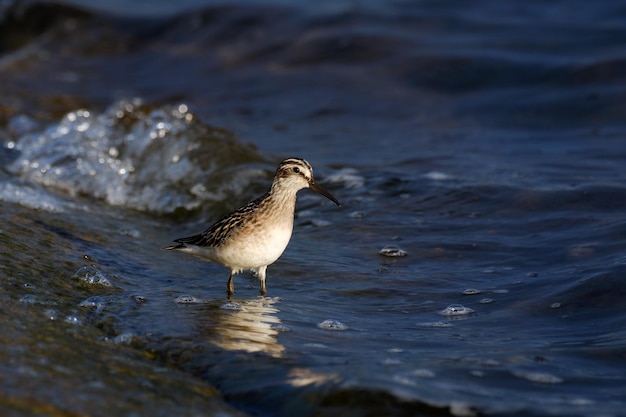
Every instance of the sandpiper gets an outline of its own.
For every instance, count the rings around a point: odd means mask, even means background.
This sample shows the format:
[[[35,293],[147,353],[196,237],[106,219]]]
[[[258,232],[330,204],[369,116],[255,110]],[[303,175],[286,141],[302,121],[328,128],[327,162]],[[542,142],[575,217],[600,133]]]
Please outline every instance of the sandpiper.
[[[297,192],[304,188],[309,188],[328,198],[340,207],[340,202],[314,180],[312,167],[306,160],[299,158],[287,158],[280,163],[276,171],[270,190],[265,194],[219,220],[202,233],[188,237],[176,239],[177,245],[165,246],[163,250],[178,250],[221,265],[230,269],[230,275],[227,285],[227,291],[229,298],[234,292],[233,275],[245,270],[253,270],[259,277],[262,295],[266,294],[266,268],[281,256],[288,244],[292,234]]]

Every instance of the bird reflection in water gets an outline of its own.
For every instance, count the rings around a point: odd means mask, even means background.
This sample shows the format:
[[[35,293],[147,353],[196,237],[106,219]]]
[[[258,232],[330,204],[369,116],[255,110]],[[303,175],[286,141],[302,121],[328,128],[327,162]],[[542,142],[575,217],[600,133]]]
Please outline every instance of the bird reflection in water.
[[[261,297],[256,299],[237,301],[230,301],[220,307],[223,313],[213,329],[216,337],[211,342],[224,349],[233,351],[260,352],[267,354],[273,357],[281,357],[286,347],[278,343],[277,337],[283,328],[281,321],[276,315],[279,311],[275,306],[279,299],[266,297]]]

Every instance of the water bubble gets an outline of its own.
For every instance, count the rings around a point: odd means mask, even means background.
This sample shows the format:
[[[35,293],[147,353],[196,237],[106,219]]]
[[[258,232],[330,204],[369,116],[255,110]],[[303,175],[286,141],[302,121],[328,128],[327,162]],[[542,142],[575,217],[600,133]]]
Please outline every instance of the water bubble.
[[[328,319],[327,319],[317,325],[318,328],[326,330],[341,331],[347,330],[349,327],[341,322],[336,320]]]
[[[291,328],[285,325],[281,324],[274,324],[276,325],[272,325],[272,329],[276,330],[278,332],[283,333],[287,332],[291,332]]]
[[[557,303],[553,303],[549,306],[551,307],[549,308],[556,309],[561,307],[561,303],[555,302]]]
[[[71,316],[67,316],[64,321],[67,323],[75,325],[79,325],[82,324],[82,320],[78,317],[74,315],[69,315]]]
[[[184,104],[179,104],[175,112],[173,113],[177,116],[180,116],[186,114],[189,110],[187,105],[183,103]],[[175,113],[177,112],[178,114]]]
[[[100,271],[96,268],[92,266],[83,266],[74,274],[73,278],[78,279],[81,283],[89,285],[98,285],[108,287],[112,287],[110,280]]]
[[[380,255],[388,257],[402,257],[407,256],[407,252],[403,250],[396,246],[384,246],[379,252]]]
[[[493,302],[493,299],[489,298],[484,298],[480,300],[479,299],[479,303],[484,304],[488,304]]]
[[[237,303],[232,302],[228,302],[220,306],[220,309],[224,310],[237,311],[243,311],[245,310],[244,307]]]
[[[453,304],[438,312],[439,315],[451,317],[456,316],[465,316],[474,313],[474,310],[459,304]]]
[[[140,295],[132,295],[131,298],[134,302],[138,304],[142,304],[148,301],[147,297]]]
[[[88,130],[89,126],[90,126],[88,122],[85,121],[76,125],[76,130],[79,132],[84,132]]]
[[[139,238],[141,237],[141,233],[140,231],[136,229],[126,228],[122,228],[117,231],[122,235],[123,235],[135,238]]]
[[[464,295],[474,295],[479,294],[483,291],[477,290],[479,289],[468,288],[461,293]]]
[[[79,303],[79,307],[83,307],[84,308],[93,310],[97,313],[101,313],[105,306],[106,301],[103,297],[97,296],[93,296],[86,299]]]
[[[27,304],[35,304],[37,301],[35,296],[31,295],[24,295],[18,300],[21,302]]]
[[[57,320],[59,312],[55,309],[46,309],[44,312],[45,317],[49,320],[52,321]]]
[[[174,300],[178,304],[199,304],[204,302],[203,300],[193,296],[189,295],[181,295]]]

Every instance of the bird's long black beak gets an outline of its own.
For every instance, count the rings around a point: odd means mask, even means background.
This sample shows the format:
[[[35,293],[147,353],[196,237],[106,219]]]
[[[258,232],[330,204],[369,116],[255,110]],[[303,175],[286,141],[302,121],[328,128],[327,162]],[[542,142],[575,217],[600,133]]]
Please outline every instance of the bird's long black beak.
[[[309,184],[310,188],[314,191],[324,196],[335,203],[337,206],[341,206],[341,205],[338,200],[327,191],[314,180],[311,180]]]

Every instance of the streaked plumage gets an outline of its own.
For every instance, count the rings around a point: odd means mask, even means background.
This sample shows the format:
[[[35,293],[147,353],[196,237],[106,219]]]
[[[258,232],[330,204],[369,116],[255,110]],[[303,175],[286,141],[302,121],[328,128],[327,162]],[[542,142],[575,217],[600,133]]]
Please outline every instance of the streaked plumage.
[[[303,188],[309,188],[325,196],[339,206],[339,202],[313,179],[313,169],[306,160],[298,158],[287,158],[281,162],[277,169],[270,189],[267,193],[221,219],[200,234],[188,237],[176,239],[177,245],[165,246],[163,250],[178,250],[227,267],[231,271],[227,286],[229,296],[234,293],[233,276],[241,271],[250,269],[256,272],[260,281],[262,294],[266,293],[265,279],[267,266],[273,263],[281,256],[288,244],[292,233],[297,192]]]

